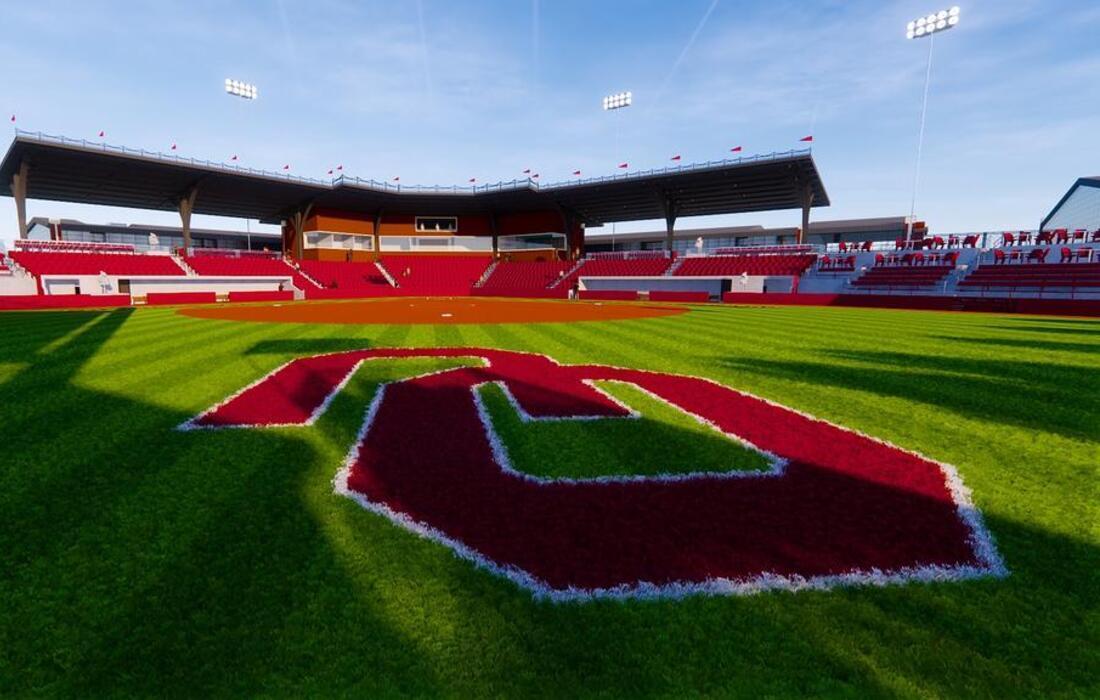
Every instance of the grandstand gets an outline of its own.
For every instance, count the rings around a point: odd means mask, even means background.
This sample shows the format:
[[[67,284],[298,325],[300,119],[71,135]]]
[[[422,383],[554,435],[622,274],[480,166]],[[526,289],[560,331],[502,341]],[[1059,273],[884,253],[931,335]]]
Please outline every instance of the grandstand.
[[[101,252],[84,249],[70,250],[31,249],[14,251],[10,254],[12,259],[30,273],[37,276],[52,275],[97,275],[102,272],[113,276],[184,276],[186,272],[173,257],[165,255],[152,255],[136,254],[131,251]]]
[[[562,261],[501,261],[494,264],[487,277],[477,286],[486,292],[494,292],[506,296],[524,296],[546,290],[557,283],[561,279],[576,265],[572,262]]]
[[[491,258],[487,256],[468,256],[460,255],[448,256],[426,255],[383,255],[379,265],[388,273],[398,290],[405,294],[421,296],[444,296],[469,295],[471,289],[482,277],[491,263]]]
[[[749,252],[742,254],[731,254],[724,250],[720,255],[685,258],[673,273],[677,276],[798,276],[805,272],[814,262],[817,256],[811,253],[775,254],[764,252]]]
[[[583,260],[559,282],[557,286],[571,287],[573,283],[583,277],[643,277],[664,275],[672,263],[672,258],[662,253],[642,253],[634,255],[618,254],[598,254]]]
[[[191,254],[183,256],[182,260],[196,275],[206,277],[290,277],[295,287],[303,291],[314,289],[319,286],[276,253],[253,253],[233,251],[214,251],[198,249]]]
[[[1100,262],[1089,262],[1090,252],[1078,261],[1075,255],[1072,261],[1068,257],[1062,263],[1037,262],[990,264],[981,265],[958,283],[961,291],[985,295],[1022,296],[1065,295],[1071,297],[1100,297]]]
[[[372,263],[363,263],[331,261],[302,260],[297,263],[301,272],[314,282],[326,291],[351,296],[362,296],[367,297],[384,295],[390,292],[393,286],[386,278],[382,270]],[[311,288],[309,293],[317,296]]]

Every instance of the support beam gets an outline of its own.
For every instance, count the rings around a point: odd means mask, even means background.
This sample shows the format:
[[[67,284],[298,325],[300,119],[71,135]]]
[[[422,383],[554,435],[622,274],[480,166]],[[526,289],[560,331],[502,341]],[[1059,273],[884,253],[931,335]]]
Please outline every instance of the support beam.
[[[558,203],[557,208],[562,219],[564,231],[569,248],[568,253],[569,260],[576,260],[584,255],[584,229],[582,225],[583,219],[574,211],[570,208]]]
[[[23,159],[17,171],[13,174],[11,186],[12,195],[15,201],[16,208],[19,239],[26,239],[28,234],[26,211],[27,181],[29,170],[29,165],[27,161]]]
[[[801,221],[801,225],[797,239],[798,244],[803,244],[808,233],[810,212],[814,199],[814,191],[811,183],[807,181],[800,184],[799,195],[802,216]]]
[[[671,253],[674,248],[674,228],[678,213],[678,206],[671,194],[664,192],[661,196],[661,204],[666,224],[666,250]]]
[[[373,226],[373,242],[374,254],[373,256],[376,261],[380,259],[381,255],[381,247],[380,236],[383,214],[383,210],[379,209],[375,214]]]
[[[499,240],[497,216],[495,211],[490,211],[488,216],[492,238],[492,255],[494,260],[498,258],[499,254]]]
[[[191,187],[189,191],[178,201],[178,210],[180,215],[183,241],[183,246],[185,250],[189,250],[192,246],[191,231],[191,219],[194,205],[197,195],[198,189],[197,185]]]
[[[304,231],[305,223],[312,214],[313,207],[313,203],[311,202],[293,213],[290,221],[295,233],[294,246],[294,257],[297,261],[302,259],[304,250]]]

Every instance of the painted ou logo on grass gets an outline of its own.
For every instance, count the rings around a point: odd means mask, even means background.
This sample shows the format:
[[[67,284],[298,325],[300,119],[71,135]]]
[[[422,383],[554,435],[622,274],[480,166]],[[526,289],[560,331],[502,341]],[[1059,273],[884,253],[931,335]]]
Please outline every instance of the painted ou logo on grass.
[[[1008,573],[955,468],[701,378],[594,365],[563,366],[544,356],[488,349],[366,349],[297,359],[185,424],[182,428],[252,428],[311,425],[364,361],[383,358],[441,357],[474,358],[476,364],[384,384],[373,399],[356,442],[335,481],[336,490],[407,529],[450,547],[455,553],[536,593],[555,600],[601,597],[676,597],[695,593],[743,594],[772,589],[820,589],[843,585],[960,580]],[[601,380],[629,383],[769,457],[771,468],[765,472],[737,472],[579,480],[537,478],[514,471],[478,395],[479,385],[499,383],[525,420],[625,418],[631,411],[592,385]]]

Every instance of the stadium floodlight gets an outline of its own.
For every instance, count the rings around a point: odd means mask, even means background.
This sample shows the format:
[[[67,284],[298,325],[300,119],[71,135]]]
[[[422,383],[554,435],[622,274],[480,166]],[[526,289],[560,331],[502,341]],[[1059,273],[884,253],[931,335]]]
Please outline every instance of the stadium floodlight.
[[[619,109],[631,106],[632,102],[632,92],[628,91],[607,96],[603,98],[603,109],[606,111]]]
[[[906,35],[909,40],[925,37],[929,37],[929,45],[917,147],[910,214],[906,229],[906,244],[912,239],[922,154],[932,62],[934,35],[958,26],[961,14],[959,6],[954,6],[949,9],[932,13],[909,22],[906,27]]]
[[[614,111],[623,109],[632,105],[632,91],[627,91],[603,97],[603,111]],[[615,128],[614,151],[617,162],[625,162],[620,159],[621,155],[619,152],[619,134],[620,126],[618,117],[615,120]],[[613,252],[615,249],[616,222],[612,221],[612,226],[611,247]]]
[[[253,100],[257,99],[258,95],[258,90],[255,85],[241,81],[226,78],[224,83],[226,93],[232,95],[240,97],[244,99]]]
[[[953,28],[959,24],[961,10],[957,5],[947,10],[942,10],[919,18],[908,23],[906,29],[906,35],[909,40],[929,36]]]

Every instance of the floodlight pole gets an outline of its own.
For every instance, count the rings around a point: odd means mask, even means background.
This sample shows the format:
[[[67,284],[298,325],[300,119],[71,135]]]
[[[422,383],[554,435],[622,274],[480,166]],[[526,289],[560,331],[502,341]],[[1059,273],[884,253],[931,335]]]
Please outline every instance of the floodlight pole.
[[[928,35],[929,47],[926,70],[926,75],[923,92],[921,115],[918,134],[918,138],[911,202],[911,207],[906,234],[906,241],[907,245],[911,242],[913,231],[915,215],[915,207],[917,199],[922,155],[923,140],[925,131],[928,100],[935,34]]]
[[[918,191],[930,83],[935,35],[955,27],[960,23],[960,8],[955,6],[947,10],[943,10],[909,22],[906,34],[908,40],[927,37],[929,45],[920,121],[912,191],[910,215],[907,223],[905,240],[907,248],[912,240]]]
[[[616,95],[605,96],[603,104],[604,111],[617,112],[632,105],[632,93],[629,91]],[[614,158],[618,159],[622,156],[619,152],[620,132],[620,117],[613,117],[614,121]],[[612,224],[611,240],[612,252],[615,252],[616,240],[616,223],[613,219]]]

